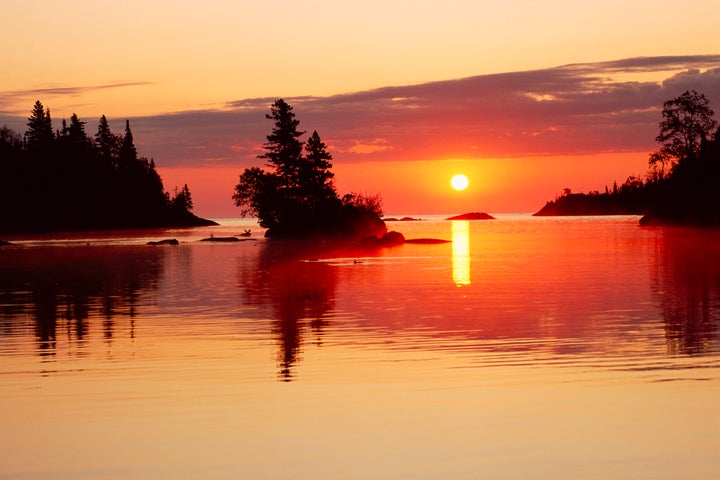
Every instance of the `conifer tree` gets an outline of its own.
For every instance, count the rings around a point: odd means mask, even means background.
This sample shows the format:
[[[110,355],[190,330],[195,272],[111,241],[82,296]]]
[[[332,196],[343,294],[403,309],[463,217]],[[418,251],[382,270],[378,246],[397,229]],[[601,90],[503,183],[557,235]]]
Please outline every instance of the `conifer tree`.
[[[135,162],[136,164],[138,158],[136,148],[134,144],[133,136],[128,119],[126,121],[125,133],[118,154],[118,162],[121,169],[129,169]]]
[[[103,114],[99,121],[97,133],[95,135],[95,144],[99,154],[100,159],[107,165],[116,165],[116,158],[119,145],[119,138],[111,132],[106,116]]]
[[[25,141],[28,148],[32,150],[49,148],[53,141],[54,137],[51,118],[49,109],[46,111],[39,99],[35,103],[32,111],[27,123],[28,129],[25,134]]]
[[[77,115],[73,113],[70,119],[70,123],[67,128],[67,134],[72,144],[80,146],[85,146],[90,144],[90,140],[87,135],[85,131],[85,126],[86,122],[80,121]]]
[[[303,143],[298,139],[306,132],[298,130],[299,122],[295,117],[292,107],[282,99],[279,99],[272,104],[270,114],[266,114],[266,118],[274,121],[274,126],[271,132],[267,137],[267,142],[263,148],[267,151],[258,157],[267,159],[269,166],[274,168],[283,187],[294,188],[298,187],[298,170],[302,155]]]
[[[193,209],[193,203],[191,194],[187,184],[185,184],[179,191],[175,187],[175,196],[172,201],[173,207],[179,210],[190,211]]]
[[[331,170],[332,166],[332,156],[327,150],[327,146],[320,138],[316,130],[313,133],[306,142],[305,149],[305,158],[301,165],[299,173],[300,181],[304,187],[308,195],[322,201],[332,201],[338,198],[335,190],[333,182],[334,174]]]

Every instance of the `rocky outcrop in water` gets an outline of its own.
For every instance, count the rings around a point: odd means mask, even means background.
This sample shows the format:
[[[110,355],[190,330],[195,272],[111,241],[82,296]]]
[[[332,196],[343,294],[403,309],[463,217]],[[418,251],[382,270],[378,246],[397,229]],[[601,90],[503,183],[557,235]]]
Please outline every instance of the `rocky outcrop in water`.
[[[447,218],[447,220],[491,220],[496,218],[484,212],[471,212]]]

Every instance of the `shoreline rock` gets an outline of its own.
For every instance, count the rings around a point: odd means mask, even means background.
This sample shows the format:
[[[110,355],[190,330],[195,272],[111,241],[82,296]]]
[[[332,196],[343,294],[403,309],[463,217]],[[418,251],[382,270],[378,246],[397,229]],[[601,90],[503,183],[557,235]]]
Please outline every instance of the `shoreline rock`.
[[[160,245],[179,245],[179,241],[176,239],[163,239],[165,240],[154,241],[150,241],[145,244],[151,246]]]

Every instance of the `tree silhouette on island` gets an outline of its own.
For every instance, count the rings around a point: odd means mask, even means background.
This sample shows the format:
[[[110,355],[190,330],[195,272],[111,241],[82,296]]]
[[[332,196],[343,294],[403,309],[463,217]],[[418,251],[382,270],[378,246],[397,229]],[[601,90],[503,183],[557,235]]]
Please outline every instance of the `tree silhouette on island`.
[[[383,219],[380,197],[351,193],[339,197],[334,185],[332,169],[332,156],[315,130],[304,144],[300,139],[306,132],[298,130],[299,122],[295,117],[292,107],[282,99],[278,99],[271,106],[271,113],[265,116],[275,123],[263,147],[266,152],[258,157],[267,161],[268,171],[258,167],[247,168],[240,176],[232,197],[242,216],[257,216],[261,227],[266,228],[266,236],[276,238],[336,238],[359,239],[370,237],[381,238],[388,233]]]
[[[612,189],[605,187],[605,192],[575,193],[566,188],[561,196],[548,202],[535,216],[642,214],[641,225],[682,224],[703,226],[720,225],[720,132],[708,99],[701,93],[690,89],[678,97],[664,102],[659,130],[656,140],[661,146],[659,150],[650,154],[649,171],[645,180],[630,176],[621,187],[615,183]]]
[[[0,128],[0,233],[30,233],[137,228],[210,226],[216,223],[198,217],[191,213],[193,206],[189,189],[186,184],[172,197],[166,192],[153,160],[138,156],[129,122],[125,122],[124,136],[112,133],[104,114],[100,119],[94,139],[85,133],[85,124],[73,113],[69,123],[63,120],[61,129],[54,132],[49,109],[45,109],[40,101],[36,101],[27,123],[28,129],[22,137],[6,127]]]

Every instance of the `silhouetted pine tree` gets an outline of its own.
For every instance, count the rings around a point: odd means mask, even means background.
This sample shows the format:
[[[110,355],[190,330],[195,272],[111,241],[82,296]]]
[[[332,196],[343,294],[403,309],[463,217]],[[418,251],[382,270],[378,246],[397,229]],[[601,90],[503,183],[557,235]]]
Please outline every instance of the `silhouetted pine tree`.
[[[280,182],[280,187],[297,188],[299,184],[298,170],[302,155],[303,143],[298,139],[306,132],[298,130],[299,122],[295,117],[292,107],[280,98],[271,107],[271,114],[266,114],[266,118],[275,121],[272,131],[266,138],[268,142],[263,145],[266,152],[258,157],[268,159],[268,166],[273,167]]]
[[[172,207],[179,210],[191,211],[193,208],[193,203],[191,194],[187,184],[186,184],[178,191],[176,186],[175,195],[171,202]]]
[[[95,145],[98,152],[99,160],[108,165],[117,168],[117,158],[120,144],[122,143],[122,138],[112,133],[105,115],[103,115],[99,121],[97,133],[95,135]]]
[[[31,151],[36,151],[40,150],[42,154],[53,145],[54,135],[49,109],[46,111],[39,99],[35,103],[32,111],[27,123],[28,129],[25,134],[25,140],[26,148]]]
[[[303,186],[304,190],[311,196],[322,201],[332,201],[338,198],[333,182],[334,174],[331,170],[332,166],[332,156],[327,150],[326,144],[322,142],[316,130],[308,139],[305,146],[305,158],[299,170],[299,181]]]
[[[126,123],[124,136],[118,152],[118,160],[119,168],[121,171],[130,169],[133,164],[137,162],[137,151],[135,146],[132,132],[130,127],[129,120],[126,120]]]

